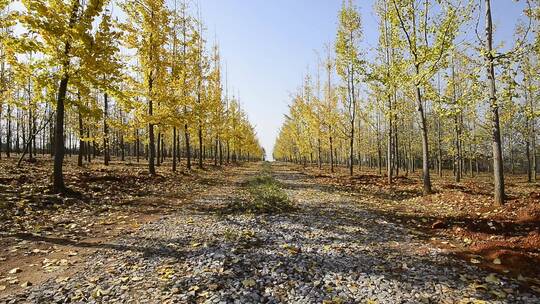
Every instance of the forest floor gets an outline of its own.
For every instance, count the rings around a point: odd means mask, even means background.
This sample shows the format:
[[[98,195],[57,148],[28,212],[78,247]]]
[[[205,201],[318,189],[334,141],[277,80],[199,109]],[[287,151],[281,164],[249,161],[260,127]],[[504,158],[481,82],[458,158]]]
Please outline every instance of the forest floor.
[[[366,173],[349,179],[345,174],[325,175],[316,170],[280,164],[247,164],[172,174],[168,165],[160,167],[158,177],[150,177],[143,166],[113,163],[109,168],[96,164],[81,170],[68,162],[66,173],[68,186],[80,194],[67,198],[48,194],[50,161],[41,159],[37,164],[25,164],[20,170],[2,159],[0,176],[0,303],[97,302],[208,303],[539,303],[540,299],[537,264],[524,265],[528,261],[538,263],[538,245],[533,243],[539,232],[531,205],[537,204],[533,189],[528,196],[514,189],[533,186],[510,187],[511,202],[503,208],[488,207],[486,199],[491,190],[479,180],[472,186],[441,181],[435,184],[436,193],[423,199],[418,193],[420,185],[416,177],[400,178],[394,189],[389,189],[381,177]],[[268,179],[260,171],[266,171],[275,181],[261,195],[280,204],[282,190],[293,208],[243,208],[253,195],[251,182]]]
[[[492,176],[485,173],[475,177],[465,176],[458,184],[450,171],[444,171],[442,177],[432,177],[434,194],[422,197],[422,183],[419,173],[413,173],[395,178],[393,187],[388,185],[386,177],[382,177],[375,171],[367,169],[351,177],[345,168],[337,168],[334,174],[323,173],[314,167],[303,168],[299,166],[296,169],[315,179],[317,183],[335,189],[345,190],[367,199],[362,202],[365,208],[409,227],[439,247],[452,251],[458,256],[486,269],[519,277],[540,278],[540,183],[527,183],[525,175],[506,175],[506,189],[507,201],[504,206],[493,205],[493,185],[491,181]],[[532,289],[540,293],[540,280],[528,281]]]

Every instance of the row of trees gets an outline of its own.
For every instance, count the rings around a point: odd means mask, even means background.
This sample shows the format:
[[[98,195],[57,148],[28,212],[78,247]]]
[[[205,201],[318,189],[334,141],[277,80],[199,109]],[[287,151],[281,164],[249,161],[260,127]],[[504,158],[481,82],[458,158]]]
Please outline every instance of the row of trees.
[[[432,192],[430,171],[435,170],[440,176],[444,168],[452,168],[457,182],[467,173],[473,176],[484,169],[493,171],[495,185],[494,198],[496,204],[504,204],[504,170],[525,169],[529,181],[535,181],[537,172],[536,127],[539,76],[536,72],[540,60],[539,3],[526,0],[525,19],[517,25],[514,44],[502,51],[502,46],[495,47],[491,5],[491,0],[475,1],[377,0],[374,7],[379,19],[379,41],[368,61],[366,51],[361,49],[362,31],[360,15],[352,0],[344,2],[339,15],[339,24],[334,49],[328,47],[326,59],[320,64],[315,77],[308,75],[298,92],[292,97],[292,103],[275,145],[273,154],[275,159],[302,163],[329,163],[332,172],[336,163],[347,164],[352,176],[354,166],[366,164],[377,168],[382,175],[384,166],[389,185],[402,169],[407,173],[421,167],[424,195]],[[484,23],[484,35],[480,35],[478,28]],[[337,74],[339,81],[333,81]]]
[[[240,160],[261,159],[265,156],[255,132],[238,100],[224,94],[220,56],[218,46],[207,47],[202,21],[186,1],[178,1],[168,4],[163,0],[126,0],[118,5],[108,0],[23,0],[17,3],[7,0],[0,0],[0,65],[0,157],[3,150],[8,157],[14,152],[20,152],[32,160],[38,152],[51,154],[54,158],[53,187],[55,192],[64,192],[63,163],[65,151],[79,154],[78,165],[100,154],[108,166],[112,152],[123,160],[127,156],[145,157],[148,161],[149,173],[156,174],[156,167],[167,157],[172,158],[172,170],[176,171],[180,157],[185,156],[187,169],[191,169],[192,157],[196,155],[199,168],[203,166],[205,158],[213,158],[215,164]],[[114,9],[122,12],[113,15]]]

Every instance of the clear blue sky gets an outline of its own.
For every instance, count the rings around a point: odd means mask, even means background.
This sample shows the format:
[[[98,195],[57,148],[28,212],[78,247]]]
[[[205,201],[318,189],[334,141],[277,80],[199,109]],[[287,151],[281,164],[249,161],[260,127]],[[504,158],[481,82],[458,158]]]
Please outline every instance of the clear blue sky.
[[[308,66],[313,70],[317,61],[315,50],[323,53],[325,43],[333,43],[337,25],[337,14],[342,2],[341,0],[199,0],[203,18],[206,23],[208,39],[211,43],[215,34],[220,44],[223,59],[227,64],[228,69],[230,94],[240,95],[241,101],[249,116],[251,122],[256,125],[258,135],[270,158],[275,139],[283,119],[283,114],[287,113],[290,94],[296,89],[301,82],[302,75],[306,74]],[[511,0],[493,0],[493,13],[499,36],[509,40],[512,36],[515,20],[521,16],[524,0],[517,3]],[[377,21],[372,10],[373,0],[357,0],[363,19],[365,37],[364,48],[375,48],[377,41]]]

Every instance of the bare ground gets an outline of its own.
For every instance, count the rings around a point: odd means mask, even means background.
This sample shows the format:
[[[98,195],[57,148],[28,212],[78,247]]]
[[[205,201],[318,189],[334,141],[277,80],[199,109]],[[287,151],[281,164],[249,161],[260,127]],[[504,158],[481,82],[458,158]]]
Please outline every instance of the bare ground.
[[[299,168],[277,164],[272,165],[273,173],[297,207],[295,211],[281,214],[231,214],[223,211],[230,201],[245,197],[244,181],[260,171],[260,164],[245,166],[180,174],[167,174],[168,168],[163,168],[157,180],[149,178],[142,167],[134,166],[125,172],[122,165],[105,168],[99,166],[81,170],[70,166],[68,181],[81,195],[75,198],[61,198],[53,205],[38,203],[48,199],[46,192],[46,166],[34,177],[34,167],[23,173],[33,179],[17,178],[15,169],[8,169],[11,181],[2,180],[8,197],[27,200],[22,211],[12,202],[8,204],[2,226],[0,261],[0,284],[7,287],[0,293],[0,302],[84,302],[260,303],[533,303],[540,300],[535,292],[535,280],[527,273],[514,273],[518,268],[506,267],[512,260],[503,256],[486,258],[482,255],[466,256],[482,239],[470,236],[470,243],[454,231],[458,222],[465,233],[473,229],[440,213],[430,214],[424,203],[415,205],[408,202],[427,200],[416,196],[414,179],[402,178],[398,191],[386,191],[380,177],[372,175],[347,179],[341,176],[328,177]],[[24,191],[25,185],[29,188],[43,186],[42,191]],[[14,268],[20,268],[21,272],[9,274]],[[32,286],[20,287],[27,280]],[[443,226],[433,228],[438,221]],[[447,195],[447,189],[438,193]],[[492,263],[500,258],[501,264]]]

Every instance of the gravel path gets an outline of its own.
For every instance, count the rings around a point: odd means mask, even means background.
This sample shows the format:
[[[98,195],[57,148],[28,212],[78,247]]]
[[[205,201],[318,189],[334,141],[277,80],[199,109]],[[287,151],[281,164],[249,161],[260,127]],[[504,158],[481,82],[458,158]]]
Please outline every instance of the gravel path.
[[[87,262],[83,270],[68,278],[61,278],[31,287],[21,294],[0,299],[0,303],[62,303],[69,302],[92,303],[112,302],[117,303],[540,303],[540,298],[520,291],[516,282],[484,272],[451,257],[422,240],[402,226],[384,220],[374,214],[362,209],[356,198],[341,192],[329,191],[315,184],[300,173],[289,171],[284,167],[274,165],[274,173],[299,208],[295,213],[276,215],[219,215],[212,207],[218,207],[235,197],[239,183],[259,169],[254,166],[238,170],[232,179],[211,185],[205,193],[176,214],[140,228],[137,233],[125,236],[110,244],[104,244]]]

